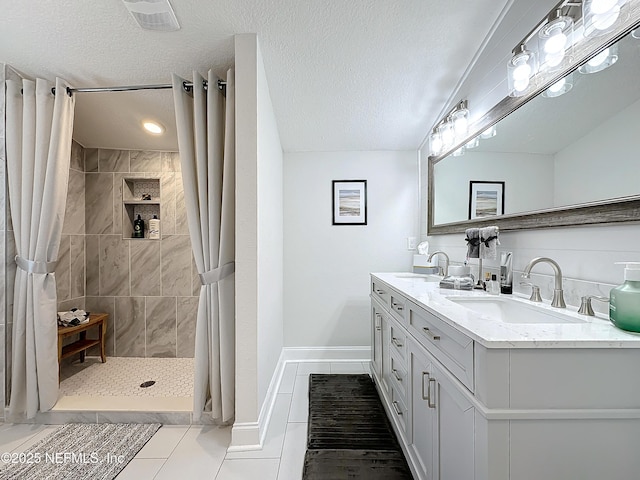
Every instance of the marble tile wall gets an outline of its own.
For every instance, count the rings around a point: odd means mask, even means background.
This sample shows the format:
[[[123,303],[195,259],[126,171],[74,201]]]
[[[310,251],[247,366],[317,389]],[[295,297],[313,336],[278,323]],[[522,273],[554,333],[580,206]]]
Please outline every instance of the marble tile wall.
[[[108,312],[112,320],[109,325],[107,339],[107,355],[145,357],[193,357],[195,324],[200,286],[191,251],[178,153],[97,149],[85,149],[85,243],[86,275],[85,305],[87,310]],[[123,223],[130,220],[123,215],[122,196],[123,179],[138,178],[160,178],[160,208],[161,240],[123,238]]]

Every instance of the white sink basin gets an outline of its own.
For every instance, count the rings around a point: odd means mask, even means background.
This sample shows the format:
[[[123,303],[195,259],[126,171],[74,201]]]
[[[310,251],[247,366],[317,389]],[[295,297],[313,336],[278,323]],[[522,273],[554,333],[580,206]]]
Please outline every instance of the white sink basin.
[[[566,313],[561,309],[553,309],[547,308],[513,298],[503,297],[477,297],[449,296],[447,299],[453,302],[478,313],[506,323],[529,324],[551,324],[574,323],[584,323],[584,320]]]
[[[393,275],[397,278],[421,282],[439,282],[442,280],[443,276],[432,274],[427,274],[405,273],[397,273]]]

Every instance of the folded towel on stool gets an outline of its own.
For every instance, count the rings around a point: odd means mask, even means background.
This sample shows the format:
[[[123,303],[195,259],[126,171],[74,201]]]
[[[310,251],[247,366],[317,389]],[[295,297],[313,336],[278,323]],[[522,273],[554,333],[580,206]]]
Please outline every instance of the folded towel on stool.
[[[485,259],[497,259],[497,245],[499,245],[498,234],[499,236],[499,227],[495,226],[488,226],[480,229],[480,258]]]
[[[58,317],[58,325],[64,327],[75,326],[86,323],[90,320],[89,319],[90,313],[76,308],[74,308],[69,311],[57,313]]]
[[[480,258],[480,232],[478,228],[469,228],[465,230],[466,235],[465,239],[468,247],[467,258]]]

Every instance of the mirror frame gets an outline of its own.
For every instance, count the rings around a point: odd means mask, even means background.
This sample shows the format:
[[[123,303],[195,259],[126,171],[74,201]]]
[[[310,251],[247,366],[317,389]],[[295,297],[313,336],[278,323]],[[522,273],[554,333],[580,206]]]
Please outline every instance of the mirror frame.
[[[469,130],[470,134],[462,141],[439,156],[428,156],[428,164],[427,235],[462,233],[468,228],[497,225],[502,231],[613,223],[635,221],[640,221],[640,195],[630,196],[514,214],[502,215],[481,220],[475,219],[434,225],[434,168],[436,164],[488,128],[494,125],[541,93],[551,85],[579,67],[593,56],[621,39],[640,24],[640,0],[632,0],[627,3],[629,10],[627,19],[614,31],[602,36],[585,39],[574,47],[574,60],[568,68],[553,74],[539,72],[533,79],[533,83],[542,86],[520,97],[506,97],[470,126]]]

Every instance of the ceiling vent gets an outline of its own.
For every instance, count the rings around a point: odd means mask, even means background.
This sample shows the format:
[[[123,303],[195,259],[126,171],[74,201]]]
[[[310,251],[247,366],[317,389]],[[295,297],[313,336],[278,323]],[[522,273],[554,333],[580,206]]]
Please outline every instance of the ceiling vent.
[[[168,0],[123,0],[124,4],[140,27],[144,29],[160,31],[172,31],[179,30],[180,26],[172,8]]]

